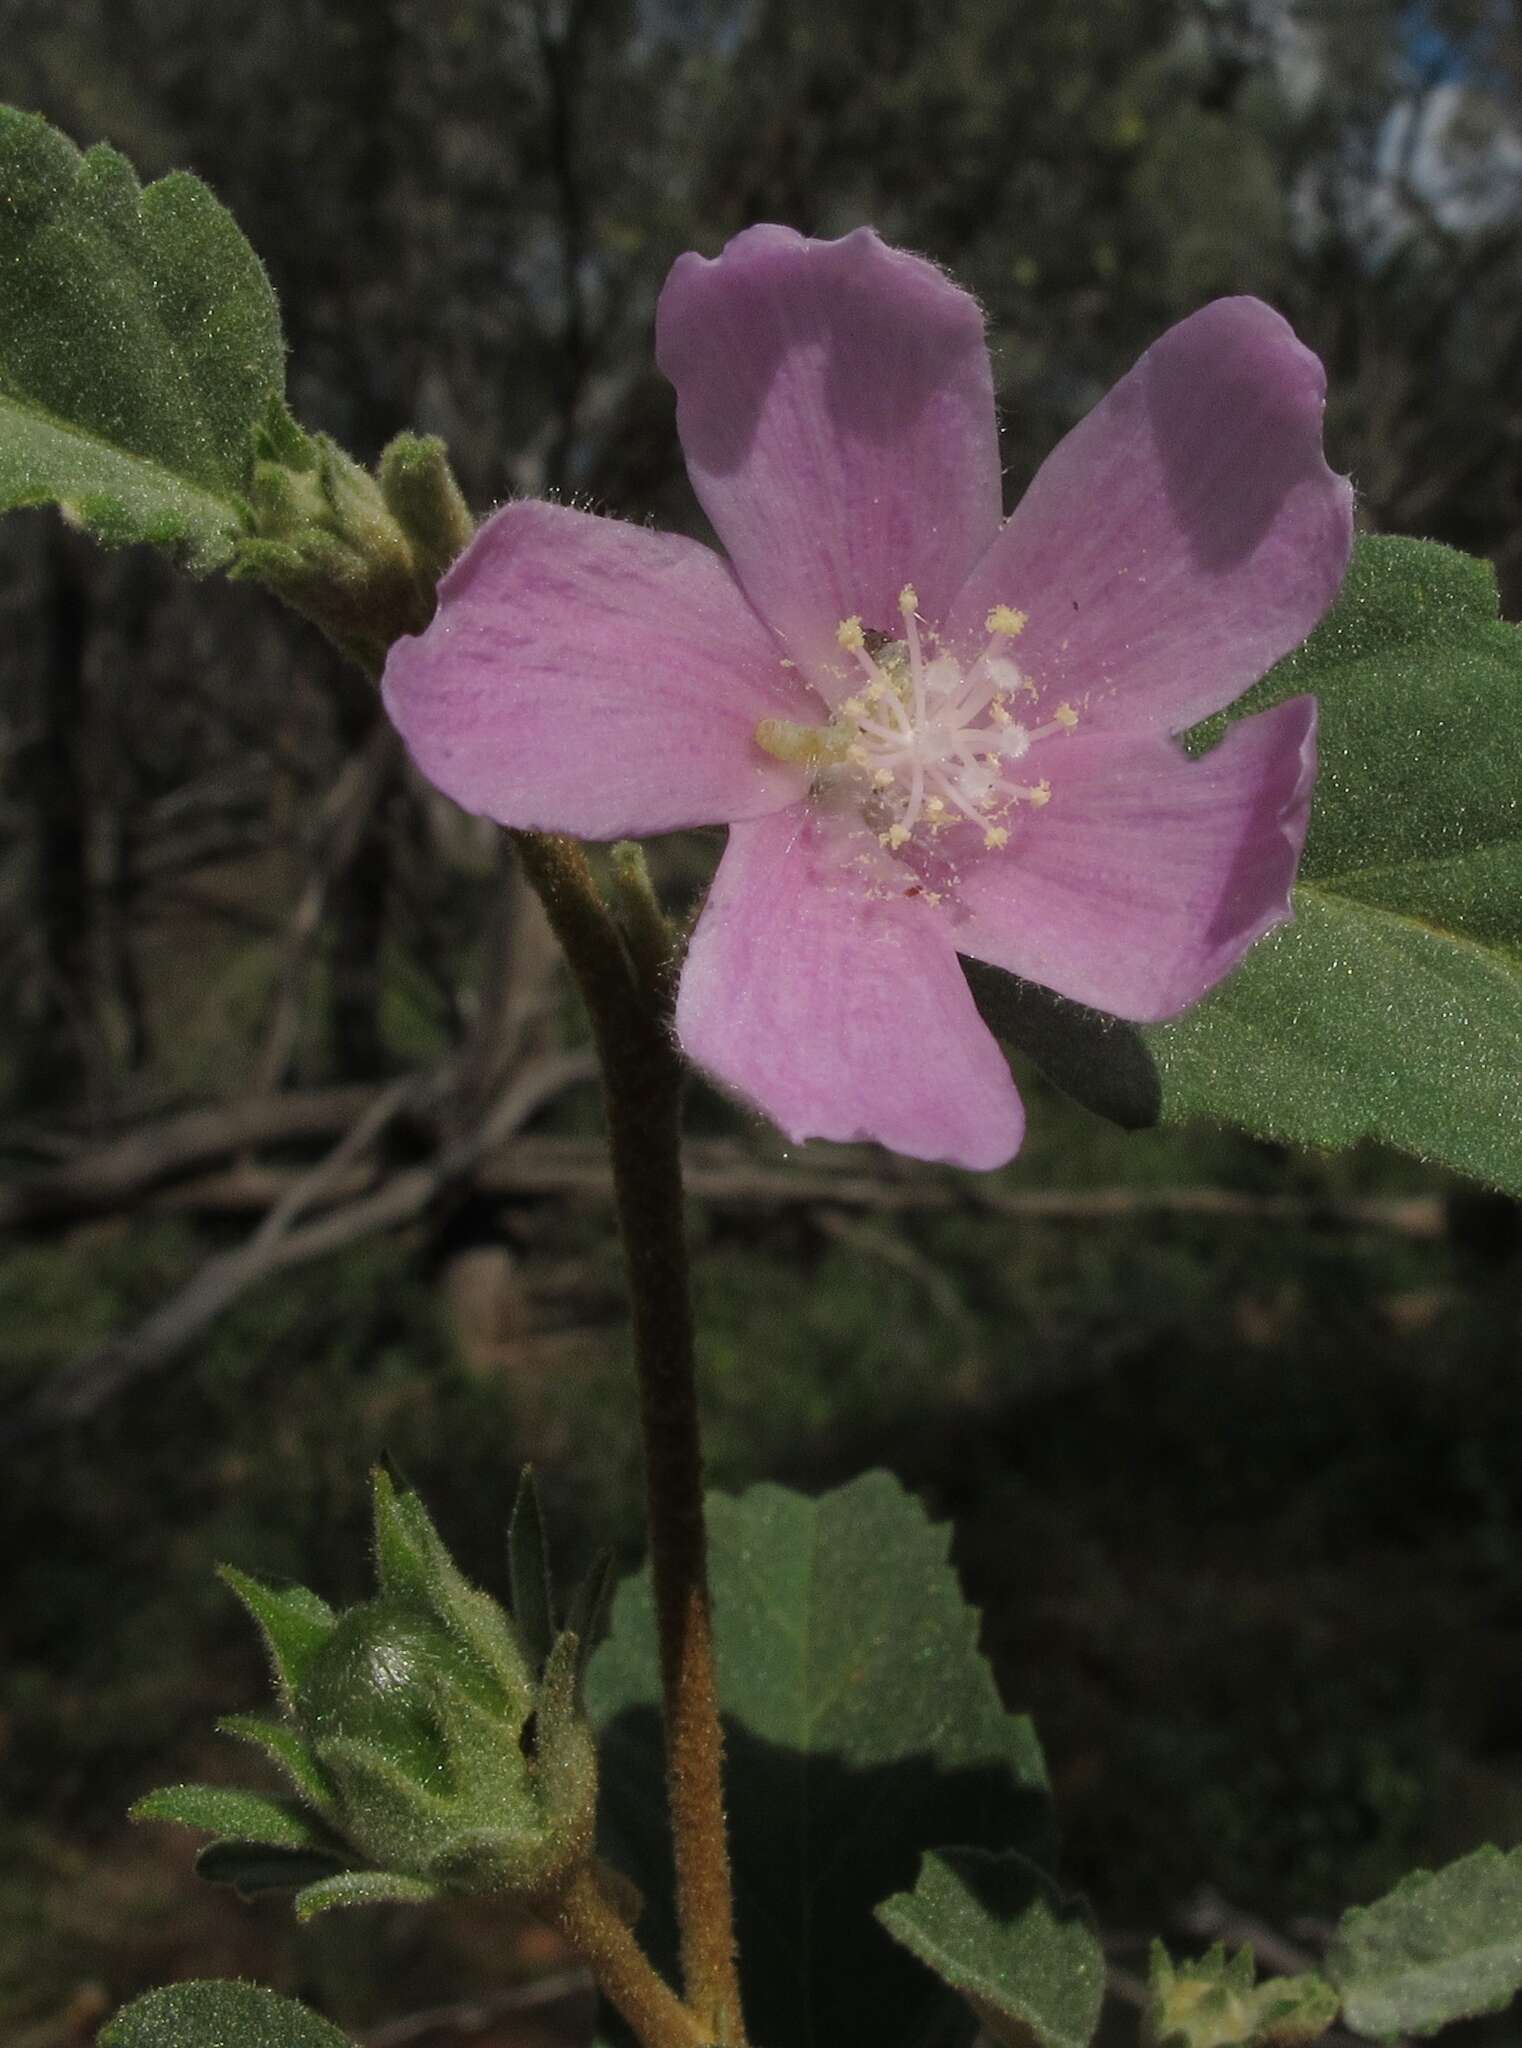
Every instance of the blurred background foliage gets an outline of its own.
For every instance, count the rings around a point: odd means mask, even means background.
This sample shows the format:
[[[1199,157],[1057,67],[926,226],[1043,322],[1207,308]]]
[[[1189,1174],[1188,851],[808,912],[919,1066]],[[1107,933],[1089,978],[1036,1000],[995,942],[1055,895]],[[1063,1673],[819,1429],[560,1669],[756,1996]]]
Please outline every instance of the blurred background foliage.
[[[25,2048],[72,2048],[118,1999],[167,1974],[244,1971],[302,1992],[378,2043],[463,2039],[460,2013],[401,2032],[382,2023],[554,1962],[477,1914],[363,1914],[295,1935],[284,1910],[197,1890],[183,1838],[121,1824],[130,1797],[166,1777],[239,1772],[207,1728],[260,1693],[257,1659],[211,1565],[306,1574],[334,1597],[362,1590],[366,1461],[395,1455],[477,1574],[496,1583],[513,1462],[538,1459],[569,1563],[607,1536],[637,1553],[638,1479],[617,1269],[575,1007],[491,836],[409,781],[365,685],[253,590],[185,587],[147,555],[101,558],[40,514],[0,534],[0,1352],[7,1571],[0,1692],[0,2029]],[[212,183],[267,261],[285,308],[295,409],[369,460],[404,425],[444,434],[476,508],[531,491],[699,531],[649,342],[653,302],[671,258],[764,218],[831,235],[864,221],[946,263],[988,308],[1011,490],[1160,329],[1215,293],[1253,291],[1279,304],[1330,367],[1329,452],[1355,478],[1367,527],[1439,537],[1493,558],[1509,616],[1522,604],[1522,26],[1515,0],[205,0],[0,0],[0,96],[125,151],[145,177],[188,166]],[[703,1090],[695,1093],[693,1215],[714,1479],[825,1483],[883,1461],[958,1522],[957,1551],[1009,1700],[1037,1711],[1066,1824],[1068,1866],[1119,1938],[1159,1919],[1183,1939],[1259,1919],[1313,1951],[1320,1915],[1425,1858],[1521,1835],[1522,1253],[1514,1207],[1373,1151],[1327,1161],[1211,1133],[1122,1137],[1032,1085],[1032,1143],[1010,1171],[984,1183],[840,1153],[792,1157]],[[700,834],[657,849],[672,900],[692,901],[716,849]],[[537,2040],[534,2006],[471,2039]]]

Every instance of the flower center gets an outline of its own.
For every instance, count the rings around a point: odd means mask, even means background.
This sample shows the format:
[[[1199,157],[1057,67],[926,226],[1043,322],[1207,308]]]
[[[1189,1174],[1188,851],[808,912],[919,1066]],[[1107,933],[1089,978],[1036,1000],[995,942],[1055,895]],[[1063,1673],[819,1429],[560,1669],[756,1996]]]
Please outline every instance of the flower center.
[[[989,851],[1005,847],[1017,805],[1045,806],[1051,794],[1048,781],[1024,782],[1012,772],[1036,744],[1077,726],[1078,712],[1064,702],[1043,725],[1026,724],[1015,713],[1038,694],[1007,651],[1027,623],[1024,614],[1005,604],[987,614],[988,643],[970,664],[926,646],[935,636],[921,628],[916,591],[907,584],[899,596],[903,638],[868,635],[858,617],[844,620],[837,631],[839,646],[860,671],[861,682],[825,726],[805,726],[778,719],[763,719],[756,731],[757,744],[777,758],[813,767],[816,792],[856,801],[883,846],[894,852],[915,840],[924,843],[957,824],[975,826]]]

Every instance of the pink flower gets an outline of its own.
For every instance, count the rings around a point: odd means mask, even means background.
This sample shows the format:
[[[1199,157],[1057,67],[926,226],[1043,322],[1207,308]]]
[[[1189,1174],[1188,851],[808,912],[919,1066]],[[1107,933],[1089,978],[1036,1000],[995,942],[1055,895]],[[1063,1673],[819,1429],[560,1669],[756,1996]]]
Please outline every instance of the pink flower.
[[[512,503],[489,521],[444,581],[432,626],[392,649],[385,702],[424,774],[463,805],[506,824],[606,839],[724,821],[730,838],[686,959],[675,1021],[690,1058],[796,1138],[873,1139],[909,1155],[994,1168],[1018,1149],[1024,1115],[1004,1058],[973,1007],[959,952],[1133,1021],[1167,1018],[1204,996],[1289,909],[1314,778],[1315,701],[1301,697],[1240,723],[1204,759],[1190,760],[1172,737],[1228,704],[1307,634],[1337,593],[1351,546],[1351,492],[1322,454],[1323,371],[1280,316],[1248,297],[1216,301],[1168,331],[1051,455],[1005,523],[990,365],[978,306],[934,267],[862,230],[828,243],[766,225],[740,234],[717,260],[681,257],[659,301],[656,354],[674,385],[689,477],[730,559],[693,542],[540,502]]]

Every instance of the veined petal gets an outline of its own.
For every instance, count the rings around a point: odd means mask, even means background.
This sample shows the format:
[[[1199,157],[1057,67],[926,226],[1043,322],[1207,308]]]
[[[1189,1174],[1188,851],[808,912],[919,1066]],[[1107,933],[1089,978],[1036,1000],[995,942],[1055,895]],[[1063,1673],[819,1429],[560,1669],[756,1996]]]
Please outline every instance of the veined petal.
[[[838,698],[851,685],[834,634],[841,620],[858,615],[867,628],[900,629],[899,592],[911,583],[929,620],[939,619],[998,529],[1001,507],[999,456],[991,374],[981,314],[975,302],[926,260],[887,247],[867,228],[835,241],[811,241],[786,228],[763,225],[736,236],[715,261],[689,254],[677,259],[663,291],[657,315],[657,361],[677,389],[678,427],[691,481],[752,602],[824,692]]]
[[[508,825],[607,839],[755,816],[794,801],[804,784],[801,770],[778,762],[755,745],[755,726],[766,716],[818,722],[822,706],[792,670],[717,555],[696,543],[544,502],[510,504],[485,524],[440,586],[438,613],[425,632],[393,646],[382,683],[386,706],[423,774],[462,806]]]
[[[1352,487],[1325,462],[1322,446],[1325,372],[1279,314],[1252,298],[1217,300],[1169,330],[1056,448],[958,598],[948,628],[954,639],[976,645],[991,607],[1004,603],[1029,615],[1015,655],[1046,703],[1070,700],[1090,724],[1112,730],[1179,732],[1230,703],[1309,633],[1340,588],[1352,543]]]
[[[1150,1022],[1177,1014],[1208,992],[1265,932],[1291,916],[1291,891],[1307,825],[1315,767],[1316,700],[1301,696],[1239,723],[1207,756],[1193,761],[1170,739],[1148,736],[1078,735],[1053,750],[1051,803],[1023,819],[1008,849],[967,863],[959,879],[961,914],[952,931],[958,950],[1122,1018]]]
[[[979,1017],[956,959],[951,933],[920,900],[875,889],[843,824],[802,807],[734,827],[688,955],[677,1002],[676,1025],[683,1048],[697,1064],[796,1139],[873,1140],[910,1156],[988,1170],[1011,1158],[1023,1135],[1023,1112],[1005,1060]],[[878,851],[872,834],[857,834],[871,853]]]

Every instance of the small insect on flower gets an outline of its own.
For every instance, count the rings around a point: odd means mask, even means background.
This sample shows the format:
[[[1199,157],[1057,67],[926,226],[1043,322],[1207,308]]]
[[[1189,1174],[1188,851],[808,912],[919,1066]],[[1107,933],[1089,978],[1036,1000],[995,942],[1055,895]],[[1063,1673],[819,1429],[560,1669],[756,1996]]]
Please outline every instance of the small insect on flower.
[[[513,503],[489,520],[443,582],[434,623],[391,650],[384,699],[423,773],[463,805],[509,825],[611,839],[722,821],[731,834],[682,971],[676,1028],[691,1059],[795,1138],[874,1139],[905,1154],[991,1169],[1018,1149],[1024,1115],[1004,1058],[974,1008],[958,955],[1013,971],[1123,1019],[1161,1020],[1197,1002],[1289,908],[1315,774],[1315,703],[1304,696],[1242,721],[1205,757],[1190,759],[1175,736],[1229,704],[1308,634],[1338,591],[1351,549],[1352,493],[1322,454],[1323,371],[1278,314],[1248,297],[1212,303],[1167,332],[1051,454],[1006,522],[989,356],[978,306],[937,269],[864,230],[826,242],[767,225],[738,235],[717,259],[679,258],[659,301],[656,356],[675,387],[687,471],[729,560],[694,542],[540,502]]]

